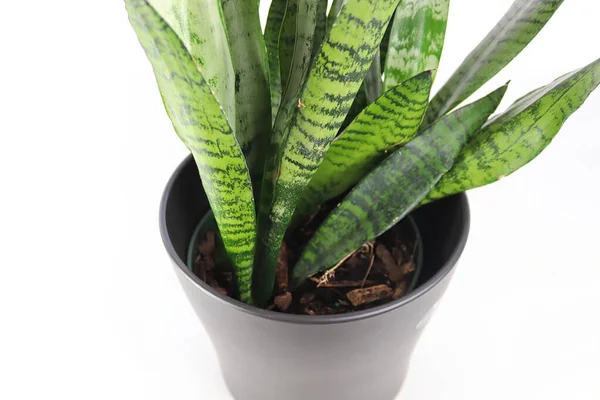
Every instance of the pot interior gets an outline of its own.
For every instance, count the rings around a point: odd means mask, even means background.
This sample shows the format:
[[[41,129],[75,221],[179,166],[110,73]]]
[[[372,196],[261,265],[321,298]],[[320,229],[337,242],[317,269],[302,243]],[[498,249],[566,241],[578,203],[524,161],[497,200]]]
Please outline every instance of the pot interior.
[[[468,206],[465,194],[461,194],[438,201],[419,208],[411,214],[415,221],[422,239],[423,257],[421,270],[415,284],[417,288],[431,279],[443,269],[452,267],[461,253],[467,238],[469,221]],[[171,247],[173,252],[179,259],[178,263],[182,268],[186,268],[190,240],[199,222],[209,209],[209,205],[200,181],[197,168],[192,158],[188,157],[180,166],[167,186],[161,209],[161,229],[167,248]]]

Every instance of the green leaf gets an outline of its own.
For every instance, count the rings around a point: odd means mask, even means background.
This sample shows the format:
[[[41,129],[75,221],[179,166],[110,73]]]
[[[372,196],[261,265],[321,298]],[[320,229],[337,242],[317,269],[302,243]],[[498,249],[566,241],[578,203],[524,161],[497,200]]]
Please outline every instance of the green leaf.
[[[171,28],[183,43],[191,55],[195,63],[202,71],[203,76],[223,108],[226,116],[234,132],[236,131],[235,104],[235,77],[224,24],[221,17],[220,0],[199,0],[195,1],[183,0],[150,0],[149,3]]]
[[[274,124],[270,144],[266,152],[267,156],[262,184],[259,214],[259,221],[268,219],[272,196],[281,158],[281,148],[285,138],[285,128],[289,120],[290,113],[299,105],[298,92],[304,85],[310,68],[314,44],[319,41],[317,32],[322,10],[322,0],[288,0],[287,7],[281,30],[279,41],[279,53],[281,65],[282,83],[284,89],[280,104]],[[259,222],[259,226],[266,225]]]
[[[380,61],[381,73],[383,76],[387,56],[392,28],[392,22],[388,26],[380,44]],[[390,20],[394,22],[395,16],[395,12]]]
[[[342,8],[346,2],[348,0],[333,0],[327,19],[327,30],[329,30],[337,18],[340,13]]]
[[[256,296],[258,303],[263,305],[271,296],[278,255],[283,236],[302,191],[318,167],[331,141],[335,136],[372,62],[390,17],[400,0],[348,0],[326,36],[307,81],[295,98],[298,106],[292,112],[284,134],[283,148],[279,153],[279,168],[272,170],[270,178],[272,183],[276,180],[275,187],[263,184],[263,190],[270,191],[262,196],[261,203],[270,209],[269,216],[265,220],[268,225],[259,229],[265,254],[259,253],[257,259],[260,266]]]
[[[553,139],[569,116],[579,108],[590,94],[600,84],[600,59],[589,65],[562,77],[548,85],[534,91],[515,102],[507,111],[488,122],[482,131],[464,150],[459,156],[455,165],[442,179],[428,196],[428,201],[440,198],[491,183],[516,171],[537,156]]]
[[[279,52],[279,37],[286,7],[287,0],[273,0],[270,7],[266,23],[265,31],[264,35],[268,56],[270,90],[271,96],[272,123],[274,123],[280,103],[282,94]]]
[[[290,74],[292,70],[292,62],[296,41],[296,27],[298,19],[298,4],[299,0],[287,0],[285,11],[278,42],[279,50],[280,73],[282,85],[282,93],[284,93],[286,89]]]
[[[450,0],[404,0],[395,13],[390,34],[385,66],[385,73],[384,90],[387,90],[413,76],[427,70],[437,70],[444,43]]]
[[[327,28],[327,10],[328,0],[320,0],[317,4],[316,15],[316,21],[314,38],[314,42],[312,47],[312,51],[311,60],[312,61],[316,55],[317,55],[325,36]]]
[[[320,6],[321,0],[288,0],[286,12],[283,22],[279,42],[281,69],[281,80],[283,89],[283,95],[274,126],[274,132],[272,140],[272,154],[278,153],[280,145],[284,137],[284,129],[291,111],[298,107],[298,92],[304,84],[311,64],[312,54],[319,17]]]
[[[563,2],[563,0],[516,0],[508,11],[500,21],[475,49],[470,53],[457,70],[432,100],[431,104],[426,116],[426,124],[429,124],[461,103],[501,70],[527,46],[545,25]]]
[[[269,125],[264,122],[271,120],[270,93],[268,78],[266,49],[259,18],[259,0],[221,0],[224,17],[235,76],[235,85],[236,137],[246,157],[247,163],[253,176],[262,175],[264,167],[265,149],[269,142],[271,130]]]
[[[485,98],[463,108],[439,120],[403,147],[395,151],[361,181],[352,190],[332,212],[310,240],[293,271],[293,285],[296,286],[312,275],[330,267],[366,242],[382,234],[401,220],[419,203],[439,180],[451,167],[461,149],[495,110],[507,87],[502,87]]]
[[[211,88],[183,44],[175,33],[145,0],[125,0],[131,23],[153,67],[157,82],[166,107],[175,129],[191,150],[199,170],[203,185],[218,224],[227,251],[236,270],[241,300],[250,302],[251,279],[256,233],[255,208],[249,173],[240,147],[218,101],[213,94]]]
[[[411,140],[417,133],[427,106],[432,83],[432,73],[428,71],[416,76],[389,90],[361,112],[345,131],[334,140],[317,171],[306,188],[296,211],[299,219],[311,215],[324,202],[343,193],[352,187],[390,152]]]
[[[281,64],[281,74],[288,74],[285,81],[282,76],[283,94],[274,124],[270,144],[266,151],[267,155],[261,189],[259,213],[259,229],[267,226],[274,188],[279,168],[281,157],[281,148],[285,138],[285,130],[291,112],[299,105],[298,92],[304,85],[310,68],[317,27],[319,22],[319,13],[321,9],[322,0],[288,0],[286,12],[282,25],[279,43],[279,52]]]
[[[380,59],[379,50],[378,50],[359,90],[338,132],[343,132],[361,112],[370,104],[378,98],[379,98],[382,92],[382,83]]]

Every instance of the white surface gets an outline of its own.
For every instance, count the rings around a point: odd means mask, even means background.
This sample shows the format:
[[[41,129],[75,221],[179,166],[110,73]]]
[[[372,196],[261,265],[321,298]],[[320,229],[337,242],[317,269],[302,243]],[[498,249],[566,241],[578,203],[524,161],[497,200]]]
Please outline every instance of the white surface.
[[[159,196],[168,177],[186,153],[173,131],[162,107],[150,67],[129,25],[122,2],[35,1],[3,3],[0,37],[3,57],[0,66],[0,180],[0,399],[230,400],[220,376],[212,346],[179,288],[160,240],[157,225]],[[599,193],[597,184],[600,173],[600,91],[564,127],[557,139],[534,163],[498,184],[471,192],[472,224],[470,240],[450,289],[417,348],[401,400],[564,399],[593,400],[600,399],[600,311]],[[513,79],[503,107],[522,94],[600,56],[598,19],[600,4],[587,0],[568,0],[533,44],[483,90],[489,90]],[[511,1],[453,0],[445,50],[437,81],[438,87],[508,8]]]

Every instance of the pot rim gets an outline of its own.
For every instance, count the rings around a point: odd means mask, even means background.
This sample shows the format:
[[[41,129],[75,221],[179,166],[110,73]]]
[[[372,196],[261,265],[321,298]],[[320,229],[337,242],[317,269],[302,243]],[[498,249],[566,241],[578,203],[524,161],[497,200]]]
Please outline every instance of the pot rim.
[[[316,316],[289,314],[267,310],[252,306],[218,292],[200,279],[187,268],[185,262],[179,258],[169,236],[166,221],[166,211],[168,198],[175,181],[192,157],[190,154],[178,166],[169,179],[164,189],[159,208],[159,227],[162,240],[169,256],[180,271],[194,286],[216,301],[232,307],[238,311],[257,317],[279,322],[307,325],[314,325],[346,323],[375,317],[401,307],[414,301],[436,286],[454,268],[466,245],[470,229],[470,214],[468,200],[465,193],[459,194],[461,198],[460,205],[462,210],[464,229],[462,230],[457,244],[445,264],[433,277],[406,296],[390,302],[364,310],[343,314]]]

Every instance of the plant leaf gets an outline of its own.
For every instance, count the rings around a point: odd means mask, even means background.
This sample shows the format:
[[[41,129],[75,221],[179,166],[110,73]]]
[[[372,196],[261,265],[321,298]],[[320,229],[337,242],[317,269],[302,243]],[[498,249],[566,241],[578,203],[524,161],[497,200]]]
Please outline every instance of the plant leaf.
[[[202,69],[203,76],[223,108],[226,116],[234,132],[236,131],[235,104],[235,77],[224,24],[221,17],[220,0],[149,0],[149,3],[171,28],[183,43],[197,66]]]
[[[317,171],[306,188],[296,211],[299,215],[295,220],[311,215],[324,202],[343,193],[352,187],[390,152],[411,140],[417,133],[427,106],[432,83],[432,73],[428,71],[416,76],[389,90],[361,112],[345,131],[334,140]]]
[[[564,76],[548,85],[538,89],[518,100],[505,112],[488,122],[481,132],[464,150],[459,156],[455,165],[442,179],[428,196],[429,201],[489,184],[516,171],[537,156],[551,141],[571,114],[575,112],[600,82],[600,59],[587,66]]]
[[[324,39],[327,28],[327,10],[328,0],[319,0],[317,4],[316,15],[316,20],[314,37],[312,49],[311,61],[312,61],[320,49],[322,42]]]
[[[272,123],[274,123],[278,111],[282,93],[280,64],[279,55],[279,37],[286,7],[287,0],[272,0],[266,23],[264,36],[267,49],[269,65],[269,76],[271,99],[271,107]]]
[[[315,34],[319,18],[318,13],[320,9],[319,4],[322,0],[288,0],[286,12],[283,23],[279,41],[280,50],[281,74],[282,87],[284,88],[280,106],[276,117],[273,132],[271,154],[278,154],[280,145],[284,137],[284,129],[291,111],[298,106],[298,92],[305,82],[311,63],[313,47],[315,43]],[[268,165],[267,172],[271,169]]]
[[[285,11],[279,36],[279,43],[278,41],[279,51],[280,73],[282,85],[282,93],[285,93],[290,74],[292,70],[292,62],[296,40],[296,27],[298,19],[298,2],[301,0],[287,0]]]
[[[358,92],[342,124],[339,129],[339,133],[343,132],[364,109],[381,95],[382,91],[382,85],[381,70],[379,50],[378,50],[370,67],[367,72],[364,80],[360,87]]]
[[[270,93],[268,78],[266,49],[259,18],[259,0],[221,0],[235,77],[235,85],[236,137],[246,157],[246,161],[253,176],[263,175],[265,151],[269,141],[271,129],[265,122],[271,120]]]
[[[433,98],[424,123],[429,124],[461,103],[501,70],[527,46],[545,25],[563,2],[563,0],[516,0],[504,16],[492,30],[468,56],[448,81]]]
[[[388,90],[392,87],[426,70],[433,70],[435,79],[435,70],[437,70],[444,43],[450,0],[404,0],[395,13],[390,35],[385,65],[385,70],[384,90]]]
[[[191,150],[199,170],[203,185],[218,224],[227,251],[236,270],[241,300],[250,301],[251,278],[256,234],[255,208],[249,173],[240,147],[218,101],[213,94],[210,87],[185,47],[175,33],[145,0],[125,0],[131,23],[152,65],[163,100],[175,129]]]
[[[259,276],[256,282],[257,291],[255,296],[259,304],[264,304],[271,295],[278,256],[283,237],[302,191],[318,167],[331,141],[339,129],[373,59],[389,20],[399,0],[348,0],[325,38],[306,83],[295,98],[298,106],[292,111],[284,135],[283,147],[279,153],[279,165],[269,177],[275,186],[264,185],[260,204],[269,207],[269,216],[264,221],[268,225],[259,230],[265,254],[258,253]],[[259,222],[264,223],[261,216]],[[264,193],[265,187],[269,193]]]
[[[506,90],[506,85],[486,97],[439,120],[405,146],[395,151],[355,186],[336,208],[332,212],[310,240],[293,271],[293,285],[296,286],[312,275],[330,267],[369,240],[376,238],[404,218],[426,195],[445,172],[449,170],[460,150],[495,110]]]
[[[327,19],[327,30],[329,30],[337,18],[340,13],[342,8],[345,4],[347,0],[333,0],[329,12]]]
[[[388,26],[380,44],[379,50],[380,56],[380,63],[381,73],[383,76],[387,56],[392,28],[392,22]],[[392,17],[391,16],[391,21],[394,21],[395,17],[395,11]]]
[[[288,70],[288,79],[284,81],[282,75],[283,94],[274,124],[270,144],[266,152],[267,156],[261,190],[259,209],[259,230],[268,225],[268,221],[274,187],[278,172],[281,156],[281,149],[285,136],[285,127],[289,120],[290,112],[299,105],[298,90],[303,86],[309,71],[319,16],[321,0],[288,0],[286,12],[282,26],[279,42],[279,57],[290,57],[287,61],[281,58],[281,73],[284,74],[284,70]],[[287,68],[286,63],[291,63]]]

